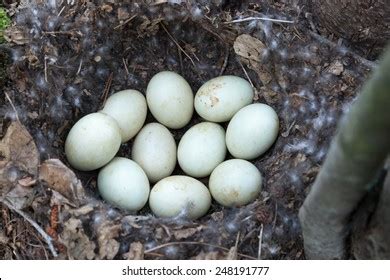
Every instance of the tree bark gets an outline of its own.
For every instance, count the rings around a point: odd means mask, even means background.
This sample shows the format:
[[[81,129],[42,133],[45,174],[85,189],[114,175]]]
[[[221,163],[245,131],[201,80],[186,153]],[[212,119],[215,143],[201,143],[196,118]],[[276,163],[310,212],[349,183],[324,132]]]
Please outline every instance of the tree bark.
[[[384,259],[382,260],[390,259],[390,182],[390,173],[388,170],[387,176],[380,194],[376,209],[368,221],[368,223],[359,227],[362,229],[352,233],[352,242],[351,246],[354,259]],[[362,222],[358,216],[356,222]]]
[[[390,38],[390,4],[388,0],[311,0],[311,9],[316,21],[320,23],[331,32],[352,42],[362,44],[368,47],[376,49],[384,48]]]
[[[311,259],[342,259],[346,257],[346,238],[349,233],[348,228],[352,213],[367,192],[371,182],[383,165],[387,155],[390,151],[390,48],[373,76],[363,89],[362,92],[340,124],[338,133],[332,143],[324,164],[309,194],[300,210],[299,216],[302,227],[306,258]]]

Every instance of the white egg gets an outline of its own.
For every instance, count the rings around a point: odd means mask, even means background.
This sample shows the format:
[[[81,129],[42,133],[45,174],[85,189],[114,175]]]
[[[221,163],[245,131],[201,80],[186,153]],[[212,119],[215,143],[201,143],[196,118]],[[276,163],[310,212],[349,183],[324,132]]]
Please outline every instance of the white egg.
[[[134,141],[132,149],[132,159],[142,167],[151,182],[156,182],[170,175],[174,170],[176,163],[176,144],[172,135],[168,129],[159,123],[149,123],[139,132]]]
[[[261,174],[257,168],[251,163],[245,160],[237,159],[232,159],[222,163],[215,168],[210,177],[209,183],[209,187],[212,197],[219,203],[224,206],[230,207],[241,206],[245,205],[255,200],[258,196],[261,190],[262,180]]]
[[[71,129],[67,137],[65,144],[65,152],[68,162],[75,168],[82,171],[88,171],[100,168],[109,162],[115,155],[118,151],[121,143],[121,136],[119,127],[114,118],[102,113],[93,113],[85,116],[78,121]]]
[[[228,126],[226,133],[226,144],[229,151],[234,157],[244,159],[253,159],[259,156],[269,149],[277,138],[279,127],[279,121],[276,112],[269,105],[257,103],[249,105],[243,108],[234,115]]]
[[[152,77],[147,87],[146,96],[148,106],[152,114],[156,119],[157,121],[170,128],[175,129],[181,128],[188,124],[192,116],[194,108],[193,107],[193,100],[194,98],[192,90],[190,86],[184,78],[175,72],[163,71]]]
[[[251,103],[254,96],[254,92],[252,87],[245,79],[235,76],[222,76],[211,79],[200,87],[195,96],[195,110],[201,117],[209,121],[218,122],[224,122],[229,121],[238,110]]]
[[[145,97],[139,91],[135,90],[124,90],[116,93],[112,95],[107,99],[102,112],[114,118],[117,122],[121,131],[122,139],[122,143],[126,142],[135,136],[142,127],[145,121],[147,113],[147,106]]]
[[[151,190],[149,201],[149,205],[154,214],[161,217],[174,217],[180,215],[185,215],[193,220],[206,214],[211,204],[211,196],[206,186],[196,179],[186,176],[171,176],[159,181]]]
[[[100,170],[97,181],[99,192],[103,199],[109,203],[122,209],[136,211],[142,208],[146,203],[149,197],[150,187],[148,179],[145,173],[139,165],[133,161],[129,159],[121,157],[115,157],[110,163]]]
[[[182,137],[178,146],[178,161],[180,166],[186,174],[195,177],[205,177],[211,174],[214,168],[224,160],[226,155],[225,132],[222,126],[215,123],[207,122],[203,122],[191,127]]]

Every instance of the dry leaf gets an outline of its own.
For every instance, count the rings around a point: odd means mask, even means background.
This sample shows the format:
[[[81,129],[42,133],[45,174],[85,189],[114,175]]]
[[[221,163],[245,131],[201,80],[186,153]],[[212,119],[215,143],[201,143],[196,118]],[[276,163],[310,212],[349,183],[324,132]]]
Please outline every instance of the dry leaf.
[[[98,235],[99,255],[100,259],[113,259],[119,251],[119,247],[120,245],[118,241],[113,238],[118,238],[121,228],[121,224],[114,224],[110,221],[104,221],[97,227],[96,231]]]
[[[195,228],[187,228],[173,231],[173,234],[177,241],[178,240],[185,239],[190,237],[197,233],[198,232],[202,231],[204,227],[202,225]]]
[[[22,209],[27,207],[30,206],[33,201],[34,197],[34,193],[32,187],[28,187],[22,186],[18,184],[14,187],[7,193],[6,198],[12,205],[14,207],[17,209]]]
[[[76,209],[73,209],[69,210],[69,213],[73,216],[77,217],[86,215],[93,211],[94,210],[94,206],[90,204],[88,204]]]
[[[130,15],[127,9],[122,7],[119,7],[117,11],[118,15],[118,19],[119,21],[123,21],[131,17],[130,16]]]
[[[26,207],[32,200],[33,190],[32,186],[35,185],[39,161],[39,156],[37,148],[31,136],[25,127],[18,122],[13,122],[8,128],[6,133],[0,144],[0,198],[6,197],[7,199],[15,208],[20,209]]]
[[[8,128],[6,134],[0,143],[0,155],[1,153],[0,167],[3,167],[11,162],[12,162],[12,165],[20,170],[25,172],[34,177],[37,175],[39,160],[39,155],[38,150],[31,136],[27,130],[23,125],[18,122],[12,122]]]
[[[59,237],[59,241],[66,247],[68,252],[68,256],[73,259],[78,259],[82,260],[86,259],[90,260],[95,258],[94,249],[95,251],[96,245],[88,237],[85,233],[82,224],[81,220],[73,218],[71,218],[63,224],[63,230]]]
[[[336,60],[337,61],[332,62],[328,69],[328,72],[332,74],[337,76],[342,75],[340,74],[344,71],[344,67],[343,65],[340,61]]]
[[[39,174],[39,179],[47,183],[48,187],[58,192],[68,199],[71,202],[77,205],[85,198],[85,193],[80,180],[76,177],[75,173],[66,166],[58,159],[49,159],[42,163],[40,167]]]
[[[140,242],[134,242],[130,244],[129,252],[124,255],[125,258],[129,260],[143,260],[144,258],[144,247],[142,243]]]
[[[13,43],[18,45],[22,45],[27,44],[30,40],[28,36],[28,31],[25,29],[21,27],[16,26],[12,26],[8,28],[7,28],[4,33],[4,37],[9,43]]]
[[[242,58],[242,60],[248,67],[256,72],[259,78],[264,85],[269,84],[272,80],[272,76],[269,71],[262,62],[262,57],[263,53],[266,49],[266,46],[258,39],[251,36],[247,34],[243,34],[238,36],[235,41],[233,47],[236,54]]]
[[[269,88],[265,87],[261,87],[260,90],[261,93],[268,104],[278,104],[280,101],[281,103],[281,95],[278,93]]]

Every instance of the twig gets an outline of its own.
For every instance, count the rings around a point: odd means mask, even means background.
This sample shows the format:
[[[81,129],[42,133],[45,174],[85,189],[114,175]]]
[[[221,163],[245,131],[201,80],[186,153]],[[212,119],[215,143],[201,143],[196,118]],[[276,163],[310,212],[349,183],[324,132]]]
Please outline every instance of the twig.
[[[262,245],[263,231],[263,224],[261,224],[260,229],[259,235],[258,238],[259,238],[258,253],[257,259],[260,260],[261,258]]]
[[[14,207],[10,202],[5,199],[4,199],[0,201],[8,207],[8,208],[17,213],[21,216],[32,225],[43,238],[46,242],[49,248],[49,249],[54,257],[57,257],[58,255],[52,243],[52,238],[31,218],[25,213],[22,211]]]
[[[113,78],[113,73],[111,73],[107,80],[102,96],[103,98],[103,103],[102,101],[103,107],[105,103],[109,92],[110,90]]]
[[[130,74],[125,60],[123,57],[122,59],[124,66],[125,70],[128,76]]]
[[[166,247],[173,245],[180,245],[184,244],[189,245],[195,245],[208,246],[220,249],[226,252],[229,252],[229,249],[218,245],[207,243],[192,241],[187,241],[183,242],[171,242],[163,244],[160,245],[145,251],[144,253],[147,254],[160,249]],[[253,257],[245,254],[239,253],[237,253],[237,255],[248,259],[256,260],[257,259]]]
[[[251,80],[245,68],[239,59],[238,60],[238,61],[243,70],[243,71],[245,75],[249,81],[253,89],[255,89],[254,85]]]
[[[76,76],[80,73],[82,68],[83,61],[81,58],[80,62],[77,73],[76,72]]]
[[[176,45],[190,60],[194,67],[196,67],[196,66],[193,60],[189,54],[183,49],[177,41],[169,32],[163,23],[160,23],[162,27],[167,34],[170,38]]]
[[[227,66],[229,58],[230,50],[229,52],[229,47],[227,44],[226,48],[226,52],[224,60],[224,62],[219,73],[219,76],[221,76],[224,72]]]
[[[61,15],[65,8],[65,4],[60,11],[57,16],[58,17]]]
[[[121,27],[122,26],[126,25],[128,23],[134,19],[137,15],[138,14],[136,14],[132,16],[128,19],[122,23],[114,27],[114,31],[115,30]]]
[[[246,18],[238,19],[222,23],[225,24],[238,23],[250,21],[257,20],[268,21],[282,23],[287,23],[291,24],[295,22],[293,21],[287,20],[275,19],[263,17],[248,17]]]
[[[44,60],[44,74],[46,84],[48,82],[47,67],[47,58],[45,55]]]
[[[372,61],[366,59],[358,55],[350,50],[346,48],[345,47],[346,53],[347,53],[351,55],[351,56],[362,64],[369,68],[373,69],[377,67],[379,65],[378,64]],[[322,36],[312,31],[308,31],[310,35],[321,43],[322,43],[326,44],[332,48],[337,48],[338,46],[337,44]]]
[[[181,48],[177,48],[178,51],[179,61],[181,73],[183,73],[183,64],[182,57],[182,53],[180,49]]]
[[[15,106],[14,105],[11,99],[7,93],[6,91],[5,94],[5,95],[7,99],[15,113],[17,121],[20,122],[20,119],[19,118],[18,113]]]

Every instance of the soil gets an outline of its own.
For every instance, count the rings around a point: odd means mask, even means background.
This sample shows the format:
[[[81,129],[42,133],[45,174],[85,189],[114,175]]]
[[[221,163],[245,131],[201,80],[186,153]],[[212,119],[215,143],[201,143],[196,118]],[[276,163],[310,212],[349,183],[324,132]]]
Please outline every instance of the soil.
[[[304,259],[301,233],[297,213],[323,161],[341,115],[345,113],[371,70],[367,61],[338,42],[329,34],[312,35],[311,22],[305,16],[305,7],[281,1],[229,1],[217,1],[213,4],[169,4],[176,1],[151,1],[155,4],[114,4],[109,1],[74,1],[79,3],[55,7],[38,2],[23,9],[23,4],[7,6],[13,13],[13,31],[8,38],[12,62],[7,69],[9,79],[3,89],[10,99],[16,112],[5,96],[1,101],[2,136],[8,124],[17,117],[30,133],[37,146],[41,161],[56,158],[67,164],[64,152],[64,141],[72,125],[83,116],[101,109],[108,95],[123,89],[132,88],[144,93],[148,82],[154,74],[164,70],[174,71],[186,78],[195,93],[204,82],[221,74],[239,76],[252,82],[257,92],[254,102],[267,103],[276,110],[280,118],[280,135],[272,148],[253,162],[264,176],[262,193],[254,203],[237,209],[226,209],[214,202],[207,215],[196,221],[190,221],[181,216],[175,219],[160,219],[153,216],[147,206],[138,213],[129,213],[113,208],[102,201],[97,192],[96,181],[97,172],[81,172],[73,170],[86,191],[86,197],[78,206],[67,199],[59,199],[60,195],[46,184],[38,180],[34,187],[34,199],[22,210],[53,236],[60,259],[121,259],[134,258],[159,259]],[[0,259],[38,259],[53,258],[43,238],[18,214],[2,204],[0,222]],[[261,41],[266,48],[261,57],[261,66],[237,53],[232,46],[239,34],[246,34]],[[296,23],[277,23],[266,20],[253,20],[226,24],[234,19],[260,16],[292,20]],[[179,130],[171,130],[177,143],[186,130],[202,120],[195,114],[190,124]],[[131,141],[122,145],[119,155],[130,157]],[[183,174],[178,166],[173,174]],[[149,115],[146,122],[154,122],[153,116]],[[268,73],[270,80],[264,80],[264,72]]]

